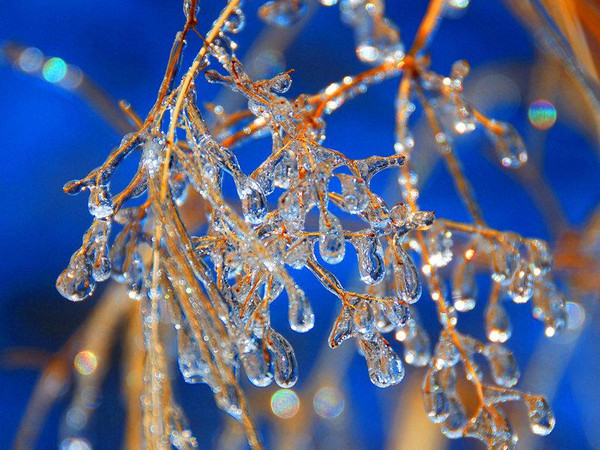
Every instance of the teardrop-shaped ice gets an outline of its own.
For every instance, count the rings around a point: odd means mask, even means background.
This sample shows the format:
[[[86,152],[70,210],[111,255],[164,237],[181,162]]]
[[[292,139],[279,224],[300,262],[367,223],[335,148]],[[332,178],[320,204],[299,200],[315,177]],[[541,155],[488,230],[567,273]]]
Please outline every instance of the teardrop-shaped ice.
[[[456,346],[447,333],[440,337],[436,346],[434,363],[436,368],[440,370],[447,367],[452,367],[458,362],[460,355]]]
[[[358,265],[360,277],[364,283],[372,285],[380,283],[385,278],[385,265],[384,261],[383,248],[379,239],[376,235],[366,234],[353,238],[353,244],[357,247]]]
[[[484,354],[487,358],[490,364],[494,380],[499,386],[509,387],[513,386],[517,383],[519,376],[519,371],[516,360],[511,352],[503,346],[499,344],[490,344],[484,348]]]
[[[384,388],[400,383],[404,377],[405,373],[404,365],[399,357],[388,345],[384,344],[365,343],[365,341],[362,341],[362,349],[366,359],[370,379],[372,383],[379,387]]]
[[[375,330],[375,317],[373,309],[370,304],[367,300],[360,300],[355,307],[353,316],[354,322],[354,327],[359,333],[367,335],[371,333]]]
[[[533,277],[531,273],[530,268],[527,264],[520,262],[507,289],[508,295],[512,298],[515,303],[525,303],[530,300],[533,294]]]
[[[464,258],[457,262],[453,272],[452,294],[453,304],[457,311],[462,312],[470,311],[475,307],[476,289],[474,274],[473,264]]]
[[[508,315],[500,303],[489,303],[486,309],[485,316],[486,333],[489,340],[493,342],[504,343],[511,337],[512,331],[512,326]]]
[[[237,33],[243,29],[245,25],[246,21],[245,16],[241,8],[235,8],[230,14],[227,18],[223,26],[223,30],[230,33]]]
[[[379,305],[384,307],[383,310],[391,324],[395,327],[399,327],[404,325],[410,320],[411,316],[409,308],[406,305],[393,300],[385,304]]]
[[[448,398],[448,415],[442,426],[442,433],[450,439],[454,439],[462,437],[464,429],[468,422],[464,408],[457,396],[452,396]]]
[[[552,254],[548,245],[547,242],[536,239],[526,241],[530,265],[534,276],[538,276],[546,274],[551,269],[552,263]]]
[[[527,162],[528,158],[527,150],[520,135],[513,126],[505,122],[493,121],[494,130],[488,128],[487,133],[494,145],[497,156],[503,166],[509,168],[518,168]]]
[[[92,265],[92,275],[95,281],[100,282],[107,280],[111,274],[111,262],[109,257],[107,256],[109,252],[108,245],[103,250],[101,254],[96,257]]]
[[[268,386],[273,380],[273,375],[270,369],[270,364],[265,357],[268,357],[268,352],[265,352],[262,341],[255,338],[247,339],[240,345],[240,359],[244,368],[247,378],[255,385],[261,387]]]
[[[492,249],[492,278],[497,282],[504,284],[510,283],[517,269],[519,255],[516,249],[518,248],[519,242],[517,238],[508,235],[503,238],[503,243],[496,244]]]
[[[395,289],[398,299],[406,303],[411,304],[415,303],[421,296],[422,289],[417,269],[410,256],[399,246],[395,245],[394,253],[392,261],[394,270],[394,277]]]
[[[353,318],[350,313],[348,308],[344,307],[340,313],[337,319],[329,336],[328,343],[331,348],[335,348],[348,339],[352,337],[352,333],[354,326]]]
[[[540,435],[548,435],[553,429],[555,425],[555,417],[550,407],[545,398],[541,397],[529,397],[526,401],[528,409],[530,427],[533,433]]]
[[[356,214],[364,210],[367,206],[369,202],[368,191],[365,183],[353,176],[345,174],[337,174],[336,176],[340,179],[342,187],[342,196],[343,200],[340,206],[346,211],[352,214]]]
[[[108,185],[93,185],[89,187],[90,192],[88,206],[91,215],[99,219],[105,218],[109,216],[113,213],[113,206],[108,189]]]
[[[435,423],[440,423],[447,419],[449,413],[448,408],[448,399],[442,387],[437,381],[436,377],[437,371],[433,369],[430,369],[425,377],[423,385],[423,401],[426,412],[430,420]]]
[[[322,212],[319,219],[319,229],[320,233],[319,240],[319,249],[322,257],[328,264],[336,264],[342,261],[345,255],[345,242],[344,231],[338,218],[332,214],[327,212]]]
[[[238,421],[242,416],[242,410],[240,404],[240,400],[236,387],[230,384],[226,384],[222,389],[218,389],[215,393],[215,398],[216,402],[220,409],[228,413],[234,418]]]
[[[272,353],[272,362],[274,369],[275,380],[278,385],[283,388],[289,388],[295,385],[298,378],[297,362],[295,354],[293,349],[287,340],[280,334],[272,330],[268,333],[267,343]]]
[[[404,346],[404,360],[410,365],[418,367],[423,367],[428,364],[431,358],[430,340],[428,336],[420,326],[415,326],[414,332],[408,335],[403,342]]]
[[[298,163],[296,158],[290,151],[284,151],[283,154],[277,163],[272,174],[273,180],[273,184],[279,188],[288,189],[293,182],[297,180],[298,174]]]
[[[444,229],[438,222],[435,222],[428,231],[429,250],[428,263],[435,267],[442,267],[447,265],[452,259],[453,255],[452,248],[453,244],[452,233],[448,230]]]
[[[96,284],[92,277],[91,264],[84,255],[79,255],[76,253],[71,259],[69,265],[61,274],[58,278],[56,284],[57,290],[66,298],[72,301],[81,301],[93,294]]]
[[[383,303],[377,303],[372,306],[373,311],[375,316],[375,323],[378,331],[382,333],[386,333],[390,332],[394,330],[396,326],[390,319],[388,312],[388,306]]]
[[[265,196],[256,182],[252,178],[247,178],[238,189],[238,194],[240,197],[242,204],[242,209],[245,221],[246,221],[252,224],[261,224],[267,212],[267,204]]]
[[[204,377],[211,372],[208,365],[201,355],[199,346],[197,342],[189,333],[186,327],[180,327],[177,333],[178,355],[178,363],[180,371],[184,379],[188,383],[199,383],[204,382]]]
[[[285,263],[289,265],[295,269],[302,269],[306,264],[308,259],[313,253],[313,242],[309,237],[304,237],[292,242],[287,250],[285,257]]]
[[[303,333],[308,331],[314,327],[314,315],[311,304],[303,291],[296,286],[292,290],[288,289],[288,298],[289,304],[288,315],[290,326],[294,331]]]

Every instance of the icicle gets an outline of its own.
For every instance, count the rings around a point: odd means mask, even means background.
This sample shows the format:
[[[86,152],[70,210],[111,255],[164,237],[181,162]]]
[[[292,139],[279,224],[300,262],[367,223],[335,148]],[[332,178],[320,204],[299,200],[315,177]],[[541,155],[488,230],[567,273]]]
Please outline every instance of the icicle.
[[[470,311],[475,307],[476,289],[476,284],[474,276],[473,264],[469,261],[463,258],[458,262],[456,264],[453,276],[452,293],[453,304],[457,311],[462,312]]]
[[[342,186],[342,193],[343,201],[339,207],[352,214],[356,214],[362,212],[367,207],[369,200],[367,188],[364,182],[358,180],[356,177],[344,174],[335,174],[340,179]]]
[[[57,279],[56,286],[62,296],[72,301],[80,301],[92,295],[95,289],[96,284],[92,277],[91,263],[84,255],[75,253],[71,259],[69,265],[61,274]]]
[[[394,256],[392,260],[394,271],[394,275],[395,289],[398,299],[406,303],[413,304],[420,298],[422,290],[417,269],[409,255],[402,250],[401,246],[396,243],[394,247]]]
[[[252,224],[261,224],[267,212],[267,204],[266,199],[260,188],[256,182],[250,178],[247,178],[243,184],[238,189],[238,195],[240,196],[242,203],[242,208],[245,220]]]
[[[494,380],[499,386],[510,387],[517,383],[519,376],[519,370],[515,359],[512,353],[503,346],[499,344],[490,344],[485,347],[483,352],[490,364]]]
[[[516,271],[513,276],[513,278],[508,287],[507,290],[508,295],[512,298],[515,303],[526,303],[532,297],[533,291],[533,280],[532,275],[527,264],[520,262]]]
[[[273,380],[273,374],[271,371],[269,362],[266,358],[268,354],[263,347],[263,343],[260,339],[252,338],[250,339],[246,339],[240,346],[240,359],[244,368],[247,377],[255,386],[264,387],[270,385]]]
[[[409,364],[418,367],[422,367],[428,364],[431,358],[431,354],[429,337],[420,326],[415,326],[414,334],[407,336],[403,342],[404,344],[404,360]]]
[[[528,397],[526,401],[529,412],[529,422],[532,432],[539,435],[548,435],[553,430],[555,423],[555,418],[551,409],[546,400],[542,397]]]
[[[321,256],[328,264],[336,264],[342,261],[345,255],[345,241],[344,232],[341,223],[337,217],[327,211],[323,211],[320,216],[319,221],[319,229],[320,233],[319,240],[319,248]]]
[[[352,241],[357,250],[359,272],[361,280],[365,283],[372,285],[380,283],[385,278],[385,266],[382,246],[378,237],[374,235],[361,235],[354,237]]]
[[[108,217],[113,213],[113,207],[107,185],[93,185],[89,187],[90,193],[88,204],[89,211],[95,218],[102,219]]]
[[[354,326],[357,331],[362,334],[367,335],[371,334],[375,329],[375,316],[372,308],[369,302],[365,300],[360,300],[355,307],[353,316],[354,322]]]
[[[442,426],[442,433],[447,437],[451,439],[462,437],[463,431],[468,422],[464,408],[457,396],[452,396],[448,398],[448,416]]]
[[[296,286],[292,291],[288,287],[289,315],[289,320],[290,326],[294,331],[303,333],[308,331],[314,327],[314,314],[311,306],[304,292]]]
[[[535,240],[528,240],[526,243],[529,256],[529,262],[533,275],[537,277],[538,276],[547,274],[550,270],[552,266],[552,255],[548,245],[545,241],[533,239]]]
[[[275,381],[281,388],[289,388],[295,385],[298,378],[296,357],[293,349],[287,340],[282,335],[272,330],[268,333],[267,344],[272,353],[273,360]]]
[[[207,382],[206,377],[210,375],[210,370],[208,364],[201,356],[200,349],[198,344],[194,337],[190,335],[186,327],[180,327],[177,333],[178,345],[178,363],[180,371],[184,379],[188,383],[196,383]]]
[[[508,315],[500,303],[489,303],[486,309],[485,316],[486,334],[489,340],[493,342],[504,343],[511,337],[512,331],[511,323]]]
[[[377,343],[361,341],[361,348],[365,356],[368,368],[369,376],[372,383],[381,388],[392,386],[401,382],[405,374],[405,370],[401,360],[395,352],[386,344],[377,342]]]
[[[291,186],[291,184],[297,180],[298,174],[298,163],[296,157],[291,152],[285,151],[275,166],[271,175],[273,178],[273,184],[277,187],[287,189]]]
[[[527,150],[520,135],[513,126],[505,122],[493,121],[493,126],[502,128],[500,134],[494,130],[486,129],[488,135],[495,147],[497,156],[503,166],[509,168],[518,168],[527,162],[528,158]]]
[[[453,243],[452,234],[449,230],[444,229],[442,226],[435,222],[428,231],[429,245],[429,258],[428,262],[434,267],[442,267],[447,265],[451,261],[453,256],[452,247]]]
[[[448,398],[443,388],[437,379],[438,371],[432,368],[427,371],[423,385],[423,399],[426,412],[430,420],[435,423],[440,423],[446,420],[449,414]]]
[[[435,353],[434,363],[435,367],[439,370],[445,368],[454,366],[459,360],[460,355],[456,346],[447,333],[440,336],[440,337],[436,346]]]
[[[330,347],[334,348],[338,346],[346,340],[352,337],[352,333],[354,328],[354,324],[353,319],[348,308],[344,307],[340,313],[337,319],[329,336],[328,342]]]

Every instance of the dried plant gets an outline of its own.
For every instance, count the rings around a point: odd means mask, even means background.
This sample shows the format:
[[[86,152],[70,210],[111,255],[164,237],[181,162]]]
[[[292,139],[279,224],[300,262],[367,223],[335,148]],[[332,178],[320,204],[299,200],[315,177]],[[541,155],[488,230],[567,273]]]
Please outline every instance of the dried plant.
[[[252,448],[262,446],[238,377],[242,371],[254,385],[292,387],[298,379],[297,361],[290,343],[270,325],[270,304],[287,296],[290,328],[297,332],[309,331],[315,322],[310,297],[295,282],[295,271],[305,268],[340,301],[341,308],[328,340],[332,349],[353,338],[366,363],[369,378],[379,388],[401,383],[406,371],[402,360],[383,335],[392,334],[402,345],[406,364],[428,368],[422,387],[426,415],[450,438],[475,437],[491,448],[514,448],[518,439],[501,408],[505,402],[524,401],[533,433],[550,434],[556,421],[544,397],[514,389],[520,375],[515,358],[504,344],[511,336],[511,323],[502,301],[533,304],[533,315],[542,322],[549,338],[566,328],[565,300],[553,280],[551,250],[546,242],[489,227],[454,150],[453,137],[483,129],[494,146],[499,163],[508,170],[523,166],[529,157],[523,141],[513,126],[489,118],[471,105],[462,90],[470,68],[466,61],[455,62],[448,77],[431,71],[426,49],[444,15],[469,3],[455,0],[431,0],[410,49],[405,51],[398,28],[385,15],[383,0],[341,0],[341,20],[354,29],[356,56],[372,68],[356,75],[349,75],[314,94],[284,97],[292,82],[292,70],[261,81],[250,78],[235,54],[235,37],[245,25],[241,0],[229,0],[205,37],[190,67],[180,75],[185,42],[195,36],[199,6],[197,0],[184,0],[185,26],[176,36],[156,102],[143,121],[126,105],[121,106],[136,126],[102,164],[85,177],[65,184],[67,194],[89,191],[89,211],[95,219],[56,285],[62,295],[75,302],[93,295],[96,284],[111,278],[127,286],[130,300],[118,302],[98,317],[113,317],[113,324],[127,316],[130,370],[141,379],[125,386],[129,404],[128,439],[141,439],[148,448],[191,448],[198,444],[172,394],[166,349],[171,336],[160,325],[170,324],[176,335],[179,367],[185,382],[209,384],[218,406],[240,422]],[[325,145],[325,118],[373,84],[392,78],[400,78],[396,102],[396,145],[355,161]],[[419,185],[410,158],[418,148],[409,129],[410,116],[420,108],[473,223],[438,218],[418,207]],[[488,272],[492,286],[485,310],[484,325],[489,342],[482,342],[458,330],[458,313],[473,309],[479,300],[474,274]],[[247,99],[247,110],[228,113],[220,106],[210,106],[207,117],[201,106],[202,82],[222,84]],[[295,23],[309,9],[303,0],[271,0],[257,11],[265,22],[282,27]],[[271,137],[271,154],[251,173],[243,172],[234,150],[249,139]],[[441,332],[435,346],[417,319],[415,302],[422,296],[421,282],[436,306]],[[398,171],[397,204],[389,205],[371,187],[371,178],[384,169]],[[357,255],[360,290],[345,288],[331,269],[351,251]],[[110,193],[111,177],[123,160],[139,153],[139,168],[122,192]],[[110,345],[87,334],[85,346],[95,365]],[[83,376],[70,410],[86,415],[82,389],[99,381]],[[239,202],[224,189],[225,178],[232,179]],[[66,437],[77,438],[78,429],[67,426]],[[130,206],[130,199],[142,197],[140,206]],[[115,224],[120,228],[113,240],[110,233]],[[466,406],[474,396],[477,407]],[[337,1],[322,1],[332,7]]]

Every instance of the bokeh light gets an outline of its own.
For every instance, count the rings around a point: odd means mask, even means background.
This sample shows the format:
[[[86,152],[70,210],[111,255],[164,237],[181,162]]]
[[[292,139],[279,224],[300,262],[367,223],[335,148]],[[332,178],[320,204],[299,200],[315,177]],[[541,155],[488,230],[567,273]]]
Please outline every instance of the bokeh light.
[[[60,450],[90,450],[93,448],[90,444],[86,439],[80,438],[67,438],[61,442]]]
[[[78,372],[83,375],[88,375],[94,372],[97,367],[98,362],[96,356],[93,352],[88,350],[85,350],[78,353],[75,357],[74,362],[74,366],[77,371]]]
[[[319,389],[314,396],[313,405],[316,412],[320,417],[331,419],[339,416],[343,412],[345,405],[343,394],[336,388],[327,386]]]
[[[43,76],[45,80],[51,83],[58,83],[64,78],[67,73],[67,65],[63,59],[54,57],[47,60],[44,65],[42,70]]]
[[[37,71],[41,69],[43,61],[43,53],[38,49],[33,47],[29,47],[22,51],[18,59],[18,64],[21,70],[27,73],[32,73]]]
[[[581,327],[585,321],[586,316],[584,308],[579,304],[574,302],[566,302],[567,318],[567,327],[571,330],[575,330]]]
[[[274,414],[281,418],[288,419],[294,417],[298,411],[300,402],[298,396],[294,391],[287,389],[280,389],[271,396],[271,408]]]
[[[557,117],[557,111],[553,104],[546,100],[540,99],[532,102],[529,107],[528,112],[528,117],[531,124],[536,128],[542,130],[546,130],[550,128],[555,124]]]

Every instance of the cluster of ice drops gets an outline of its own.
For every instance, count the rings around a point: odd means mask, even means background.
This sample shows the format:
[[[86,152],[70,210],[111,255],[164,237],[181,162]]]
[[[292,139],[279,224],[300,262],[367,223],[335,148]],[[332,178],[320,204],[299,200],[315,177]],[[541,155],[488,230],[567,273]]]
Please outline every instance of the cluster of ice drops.
[[[503,344],[511,335],[511,324],[501,302],[506,297],[519,304],[534,300],[534,315],[545,322],[548,336],[565,328],[566,317],[563,300],[550,275],[551,255],[546,242],[474,227],[471,231],[452,230],[451,224],[405,203],[388,204],[371,189],[371,178],[384,169],[399,171],[415,144],[408,134],[398,141],[395,154],[354,160],[324,145],[325,123],[322,116],[340,107],[346,99],[364,92],[369,84],[400,74],[405,51],[397,28],[385,15],[382,0],[341,0],[341,18],[355,30],[357,56],[364,62],[382,68],[380,73],[357,81],[349,77],[314,96],[284,97],[292,82],[289,72],[259,82],[251,79],[235,56],[233,36],[243,28],[245,17],[237,1],[194,69],[193,77],[178,86],[170,80],[163,96],[138,132],[128,134],[102,165],[83,178],[66,184],[67,193],[89,191],[89,210],[95,220],[57,283],[60,293],[77,302],[93,294],[96,284],[111,278],[127,285],[131,299],[142,302],[147,348],[156,344],[152,328],[157,323],[172,323],[176,329],[179,367],[186,382],[209,384],[220,407],[239,420],[245,415],[238,381],[241,368],[253,385],[291,387],[298,379],[297,361],[291,344],[270,324],[270,304],[287,296],[290,329],[303,333],[312,329],[315,321],[310,299],[294,280],[294,272],[305,268],[342,303],[328,339],[332,349],[352,338],[365,359],[371,381],[380,388],[397,384],[404,378],[404,364],[429,367],[423,386],[426,412],[448,437],[474,436],[495,448],[513,448],[517,439],[498,405],[518,398],[527,404],[532,431],[541,435],[551,432],[555,420],[544,398],[512,389],[520,376],[514,357]],[[436,114],[443,132],[435,140],[449,146],[452,134],[471,132],[479,122],[462,96],[462,79],[468,70],[462,62],[445,78],[423,69],[418,82]],[[246,97],[249,113],[243,121],[221,119],[216,133],[206,122],[199,107],[199,73],[210,83],[220,83]],[[456,331],[457,313],[473,309],[477,300],[475,272],[487,269],[476,261],[485,261],[495,288],[485,314],[488,344]],[[519,166],[528,159],[521,138],[509,125],[493,122],[491,136],[503,166]],[[271,134],[272,152],[252,173],[244,173],[232,149],[245,139]],[[421,296],[423,279],[438,308],[442,331],[433,350],[427,332],[420,326],[413,306]],[[269,23],[283,27],[295,22],[307,9],[303,0],[272,0],[261,7],[258,14]],[[347,290],[331,270],[350,252],[356,253],[361,289]],[[110,193],[111,177],[123,159],[139,154],[139,167],[128,187],[118,194]],[[208,212],[197,220],[202,232],[195,236],[192,225],[183,222],[180,214],[191,190],[204,200]],[[478,388],[481,404],[470,418],[456,389],[463,375]],[[224,178],[232,179],[240,202],[224,194]],[[403,357],[397,354],[384,336],[393,333],[403,346]],[[474,357],[483,355],[492,374],[489,384]],[[413,183],[400,175],[400,188],[406,202]],[[196,2],[185,1],[184,8],[188,22],[195,13]],[[174,51],[170,59],[176,73],[182,57]],[[407,120],[416,105],[402,104]],[[447,281],[437,270],[449,267]],[[110,231],[116,223],[120,230],[113,239]],[[129,206],[129,200],[140,197],[135,206]],[[184,38],[179,33],[174,50]],[[214,63],[220,70],[207,69]]]

